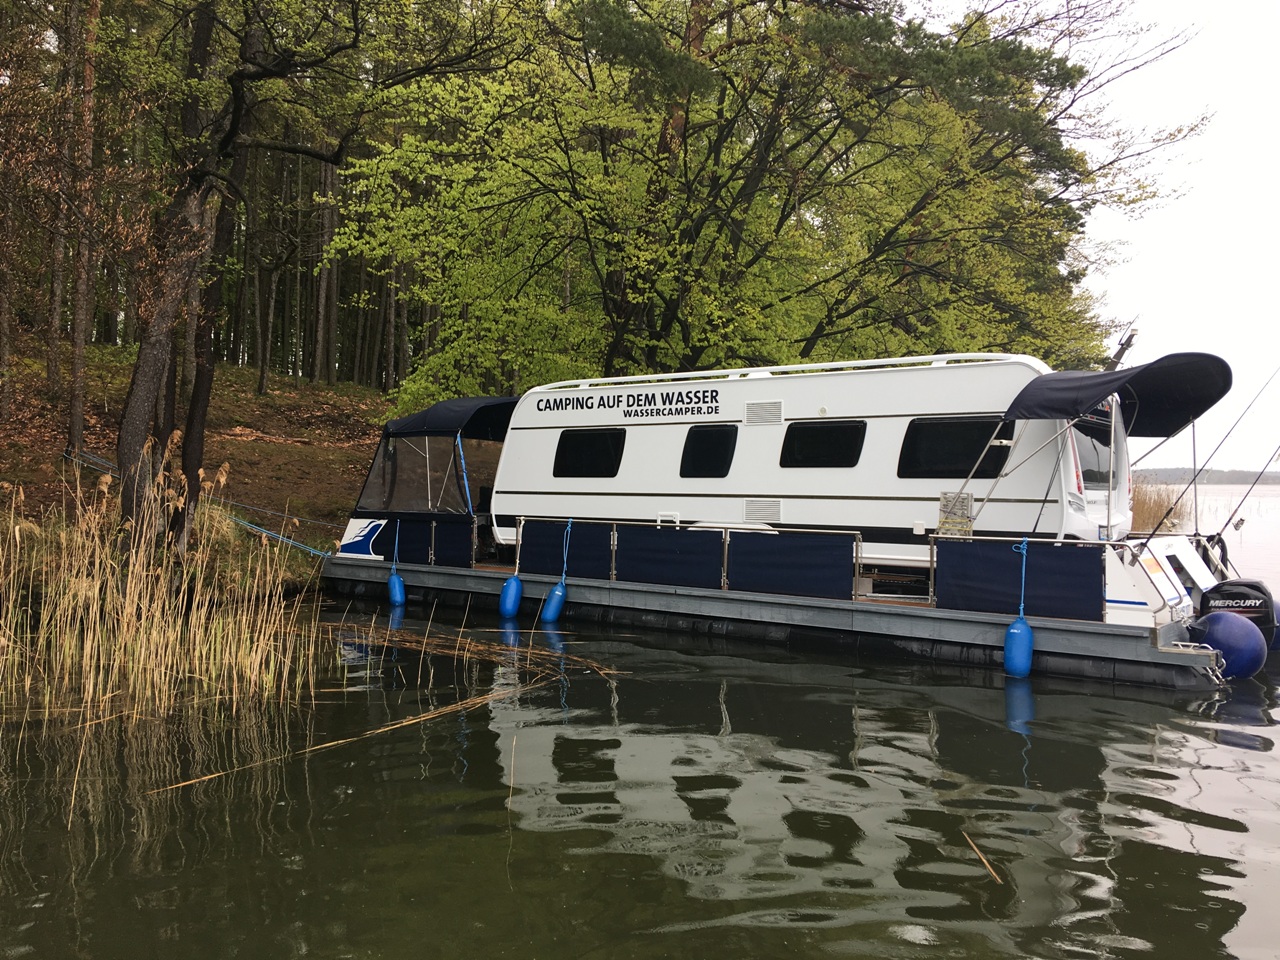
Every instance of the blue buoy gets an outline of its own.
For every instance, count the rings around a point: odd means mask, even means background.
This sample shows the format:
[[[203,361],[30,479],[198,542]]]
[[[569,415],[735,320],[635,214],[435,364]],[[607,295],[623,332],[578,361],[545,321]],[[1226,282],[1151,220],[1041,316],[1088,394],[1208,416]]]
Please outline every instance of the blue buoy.
[[[397,520],[394,544],[392,565],[388,581],[388,597],[390,604],[394,607],[404,607],[406,600],[405,586],[403,580],[397,572],[398,552],[399,520]]]
[[[545,598],[540,618],[545,623],[554,623],[559,619],[564,605],[567,591],[566,583],[570,541],[572,526],[572,518],[568,518],[566,525],[563,541],[563,556],[562,575],[559,582],[553,586]]]
[[[405,584],[401,576],[395,572],[393,567],[393,571],[388,578],[388,597],[390,604],[394,607],[403,607],[406,602]]]
[[[1217,611],[1200,618],[1190,625],[1189,632],[1193,641],[1210,646],[1222,655],[1223,665],[1222,674],[1225,679],[1238,679],[1251,677],[1261,669],[1266,661],[1268,649],[1266,641],[1257,625],[1247,617],[1233,612]]]
[[[514,618],[517,614],[523,597],[523,583],[517,575],[513,575],[505,581],[500,593],[498,608],[500,616],[505,619]]]
[[[1026,571],[1028,548],[1028,538],[1024,538],[1020,544],[1014,545],[1012,549],[1021,554],[1021,590],[1018,617],[1006,630],[1004,645],[1004,668],[1007,675],[1017,678],[1025,678],[1030,674],[1034,641],[1032,629],[1024,617]]]
[[[405,610],[404,604],[393,604],[389,610],[388,625],[389,630],[399,630],[403,625]],[[403,597],[403,586],[401,594]]]
[[[1004,645],[1004,669],[1006,674],[1015,678],[1025,678],[1030,674],[1034,644],[1032,628],[1023,617],[1019,616],[1006,630]]]
[[[541,613],[541,621],[548,623],[555,623],[559,618],[564,605],[567,591],[564,580],[556,583],[547,594]]]

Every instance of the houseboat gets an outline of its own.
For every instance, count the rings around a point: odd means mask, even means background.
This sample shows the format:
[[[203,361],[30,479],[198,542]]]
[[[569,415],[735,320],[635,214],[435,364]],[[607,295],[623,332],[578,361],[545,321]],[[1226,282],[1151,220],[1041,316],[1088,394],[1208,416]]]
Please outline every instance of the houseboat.
[[[480,597],[532,618],[549,598],[571,616],[689,627],[784,641],[817,633],[850,645],[880,645],[933,658],[1000,664],[1011,618],[1020,617],[1034,635],[1034,669],[1145,682],[1211,684],[1236,671],[1232,643],[1205,629],[1205,614],[1231,614],[1230,630],[1258,631],[1266,648],[1275,632],[1274,608],[1264,585],[1239,577],[1208,539],[1131,531],[1129,437],[1168,437],[1185,428],[1227,394],[1232,375],[1225,361],[1206,353],[1180,353],[1122,371],[1053,372],[1035,357],[965,354],[570,381],[535,387],[520,397],[452,399],[388,424],[339,549],[324,565],[324,581],[336,591],[385,597],[389,574],[400,577],[411,599]]]

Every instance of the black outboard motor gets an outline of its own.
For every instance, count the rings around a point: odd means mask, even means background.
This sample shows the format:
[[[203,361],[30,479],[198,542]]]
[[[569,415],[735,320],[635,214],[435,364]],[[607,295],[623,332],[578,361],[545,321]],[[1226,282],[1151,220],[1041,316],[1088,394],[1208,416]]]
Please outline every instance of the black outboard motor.
[[[1214,612],[1229,612],[1239,614],[1249,619],[1259,628],[1269,649],[1274,646],[1277,623],[1275,605],[1270,591],[1260,580],[1234,579],[1221,582],[1203,592],[1199,613],[1201,617]]]

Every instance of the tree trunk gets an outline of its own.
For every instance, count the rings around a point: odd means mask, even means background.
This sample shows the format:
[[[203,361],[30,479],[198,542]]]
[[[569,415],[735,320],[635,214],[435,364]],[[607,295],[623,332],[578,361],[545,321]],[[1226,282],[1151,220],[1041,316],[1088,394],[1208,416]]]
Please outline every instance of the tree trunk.
[[[265,309],[261,314],[261,319],[259,359],[259,374],[257,388],[257,392],[260,396],[267,392],[268,380],[271,358],[277,295],[281,270],[279,266],[274,264],[269,268]]]
[[[164,212],[157,230],[157,262],[148,273],[140,300],[141,341],[121,419],[117,442],[117,461],[121,474],[121,513],[124,520],[139,521],[159,460],[151,442],[153,417],[168,368],[170,340],[195,270],[210,242],[203,212],[210,185],[190,179],[181,187]],[[135,536],[146,532],[135,527]]]
[[[105,284],[108,294],[104,308],[100,313],[101,325],[98,332],[93,341],[114,346],[120,343],[120,321],[122,296],[120,271],[117,261],[112,257],[102,257],[100,250],[99,267],[103,272]]]
[[[132,266],[128,266],[123,272],[123,292],[124,296],[123,315],[123,321],[120,336],[121,345],[129,346],[137,342],[138,328],[137,320],[138,308],[138,282],[137,271]]]
[[[325,383],[331,386],[336,384],[340,357],[339,347],[340,342],[338,330],[339,282],[341,274],[341,262],[334,262],[329,269],[329,281],[326,341],[328,345],[328,361],[325,373]]]
[[[95,286],[93,282],[95,267],[94,245],[87,231],[78,239],[76,252],[72,333],[72,348],[67,446],[67,452],[76,457],[83,451],[86,351],[87,336],[93,314]]]
[[[409,299],[407,294],[402,297],[400,314],[397,326],[395,374],[395,382],[397,386],[402,382],[407,374],[409,347]]]
[[[77,188],[81,218],[81,231],[76,250],[72,336],[72,359],[67,450],[77,458],[83,449],[85,386],[85,353],[87,336],[94,310],[94,256],[91,224],[94,220],[92,178],[94,143],[94,118],[95,50],[101,0],[88,0],[85,17],[82,51],[83,64],[79,137],[77,145]]]
[[[368,364],[365,382],[368,386],[380,388],[380,367],[385,313],[390,308],[391,298],[391,284],[389,272],[382,275],[377,305],[377,311],[372,329],[372,343],[368,352]]]
[[[65,279],[65,257],[66,243],[65,236],[68,224],[66,199],[60,196],[56,200],[57,207],[50,249],[50,282],[47,321],[45,334],[46,358],[46,383],[50,390],[56,393],[60,387],[60,350]]]
[[[8,273],[0,262],[0,421],[5,421],[11,416],[12,408],[11,359],[12,354],[10,304],[8,292]]]
[[[320,215],[321,229],[317,252],[320,264],[317,283],[314,348],[311,378],[313,382],[333,383],[332,359],[333,351],[330,337],[332,300],[331,292],[333,267],[325,261],[326,251],[334,236],[336,220],[331,205],[326,204]],[[330,196],[336,185],[335,165],[321,162],[319,192],[324,197]]]
[[[172,336],[168,339],[163,376],[163,388],[157,397],[153,414],[152,431],[158,451],[168,452],[177,426],[178,360],[180,353],[180,342],[183,332],[181,327],[175,326]]]
[[[293,274],[294,284],[294,293],[292,305],[286,324],[289,334],[289,373],[296,380],[300,380],[304,366],[304,353],[303,348],[305,336],[302,321],[303,315],[303,290],[302,279],[306,247],[303,235],[302,198],[303,194],[302,177],[302,159],[300,154],[297,158],[295,184],[296,185],[294,235],[299,243],[296,252],[297,258]]]
[[[181,388],[183,396],[189,396],[193,387],[196,364],[196,333],[201,307],[201,284],[204,264],[203,259],[197,270],[193,271],[186,293],[182,334],[182,365]]]
[[[179,549],[185,550],[201,493],[201,472],[205,446],[205,430],[215,371],[214,333],[222,307],[225,270],[216,269],[203,288],[196,326],[194,379],[189,398],[182,452],[182,467],[186,485],[186,495],[181,509],[175,513],[171,526]],[[212,242],[208,257],[213,264],[223,264],[233,249],[236,231],[237,198],[246,175],[248,154],[243,148],[236,153],[227,178],[233,189],[224,195],[214,222]]]
[[[390,391],[395,385],[396,323],[400,299],[400,280],[403,274],[403,268],[396,266],[391,285],[384,316],[383,354],[384,364],[382,386],[384,392]]]
[[[369,280],[368,267],[365,257],[362,253],[359,258],[360,267],[359,276],[359,290],[356,302],[355,325],[353,332],[353,340],[351,372],[351,380],[358,384],[362,384],[363,361],[367,338],[366,334],[369,291],[368,292]]]

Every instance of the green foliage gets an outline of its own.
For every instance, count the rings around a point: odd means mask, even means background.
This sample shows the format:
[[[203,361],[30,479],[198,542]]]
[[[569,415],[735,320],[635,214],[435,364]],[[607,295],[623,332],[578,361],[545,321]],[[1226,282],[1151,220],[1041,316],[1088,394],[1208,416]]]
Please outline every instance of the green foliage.
[[[976,15],[947,33],[881,10],[864,13],[812,4],[589,0],[552,11],[518,60],[495,74],[432,78],[403,93],[398,134],[346,168],[352,190],[336,249],[418,266],[416,296],[442,310],[438,337],[398,397],[403,408],[455,393],[514,390],[555,377],[912,353],[987,350],[1028,352],[1070,367],[1098,363],[1106,330],[1081,292],[1077,250],[1088,208],[1089,159],[1066,140],[1056,111],[1086,77],[1068,58]]]
[[[1101,361],[1107,327],[1083,291],[1085,229],[1094,203],[1140,204],[1153,190],[1134,160],[1189,131],[1177,129],[1144,142],[1107,126],[1086,103],[1110,78],[1174,47],[1164,43],[1110,68],[1082,59],[1091,33],[1112,29],[1124,0],[1084,0],[1057,8],[1016,0],[971,11],[946,28],[882,0],[479,0],[465,4],[199,0],[185,7],[103,0],[97,52],[96,240],[115,272],[98,313],[130,313],[141,330],[164,285],[142,282],[181,260],[164,258],[184,230],[209,232],[219,209],[237,210],[233,240],[199,267],[223,298],[214,318],[219,356],[284,372],[346,377],[392,389],[412,362],[398,397],[403,407],[458,393],[518,391],[536,382],[578,376],[947,351],[1021,350],[1066,367]],[[11,80],[31,97],[0,99],[0,137],[19,145],[0,169],[0,216],[32,240],[6,245],[11,301],[25,317],[37,313],[58,191],[72,196],[76,179],[59,157],[75,90],[75,28],[53,7],[0,0],[0,52],[24,69]],[[183,191],[198,192],[199,219],[179,210]],[[19,108],[30,100],[44,115],[35,123]]]
[[[569,16],[576,16],[584,47],[603,63],[629,67],[638,92],[645,92],[653,96],[685,96],[692,92],[706,93],[714,89],[716,78],[711,68],[671,41],[684,32],[684,25],[674,18],[665,23],[657,19],[649,19],[650,15],[674,12],[641,8],[632,9],[617,0],[586,0]]]

